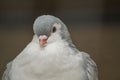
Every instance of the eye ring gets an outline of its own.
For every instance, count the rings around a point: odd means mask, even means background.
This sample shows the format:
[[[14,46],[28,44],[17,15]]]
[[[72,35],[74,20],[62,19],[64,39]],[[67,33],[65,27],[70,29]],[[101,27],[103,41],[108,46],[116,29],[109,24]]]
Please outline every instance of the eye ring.
[[[57,29],[55,28],[57,27],[53,26],[52,32],[55,33]]]

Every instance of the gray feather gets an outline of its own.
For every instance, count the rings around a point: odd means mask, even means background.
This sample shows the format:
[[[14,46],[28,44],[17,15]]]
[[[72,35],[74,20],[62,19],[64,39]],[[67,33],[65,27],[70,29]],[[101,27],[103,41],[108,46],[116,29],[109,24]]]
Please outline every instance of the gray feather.
[[[12,61],[7,64],[7,69],[5,70],[3,75],[2,80],[11,80],[10,77],[10,73],[12,65]]]
[[[87,53],[83,52],[82,51],[85,64],[84,67],[86,71],[86,75],[88,79],[86,80],[98,80],[98,76],[97,67],[95,63],[90,57]]]
[[[59,18],[49,15],[42,15],[44,16],[39,16],[35,21],[33,26],[33,30],[34,32],[37,36],[44,35],[50,36],[53,25],[54,24],[56,23],[61,24],[62,28],[61,26],[61,36],[63,39],[68,41],[71,42],[71,40],[70,35],[66,26]]]

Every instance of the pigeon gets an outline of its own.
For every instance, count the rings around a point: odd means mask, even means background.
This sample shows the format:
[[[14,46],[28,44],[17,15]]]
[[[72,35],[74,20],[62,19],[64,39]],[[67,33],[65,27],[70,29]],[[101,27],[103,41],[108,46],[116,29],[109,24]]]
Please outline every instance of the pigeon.
[[[7,64],[7,68],[4,72],[2,79],[3,80],[98,80],[98,75],[96,63],[94,62],[86,52],[80,51],[79,51],[73,43],[69,33],[68,29],[64,23],[58,18],[54,16],[50,15],[41,15],[43,16],[39,16],[35,21],[33,25],[33,31],[34,33],[32,41],[28,44],[18,56],[10,62]]]

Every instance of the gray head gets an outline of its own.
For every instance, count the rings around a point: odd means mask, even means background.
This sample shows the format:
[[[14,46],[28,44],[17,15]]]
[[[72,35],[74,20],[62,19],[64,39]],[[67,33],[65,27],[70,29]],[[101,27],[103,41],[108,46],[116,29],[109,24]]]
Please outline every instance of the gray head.
[[[59,18],[49,15],[42,15],[44,16],[39,16],[35,21],[33,26],[33,30],[35,34],[36,36],[37,34],[37,37],[43,36],[44,35],[48,37],[46,38],[50,39],[48,40],[52,42],[55,41],[59,40],[57,39],[67,40],[65,41],[70,41],[71,42],[70,36],[68,30],[66,26]],[[53,41],[51,40],[53,39]]]

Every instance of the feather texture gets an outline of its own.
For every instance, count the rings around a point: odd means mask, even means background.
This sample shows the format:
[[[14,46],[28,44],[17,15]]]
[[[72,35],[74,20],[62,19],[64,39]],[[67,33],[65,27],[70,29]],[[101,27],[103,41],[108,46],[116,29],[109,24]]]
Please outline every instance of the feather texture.
[[[4,73],[3,76],[2,80],[98,80],[97,71],[97,67],[95,63],[90,57],[87,53],[79,51],[72,42],[70,35],[67,28],[61,20],[53,16],[47,15],[48,16],[43,15],[45,16],[38,17],[35,22],[33,27],[35,35],[34,35],[33,39],[25,48],[14,60],[7,64],[7,68]],[[49,38],[47,43],[44,47],[40,47],[39,42],[38,36],[44,34],[49,35]],[[53,25],[56,27],[56,32],[52,33],[51,34],[51,29]]]

